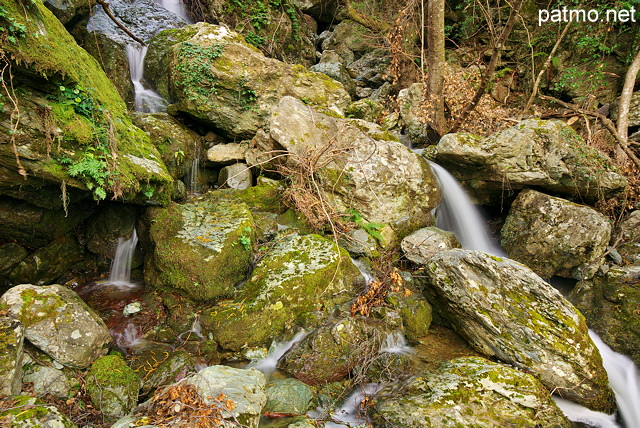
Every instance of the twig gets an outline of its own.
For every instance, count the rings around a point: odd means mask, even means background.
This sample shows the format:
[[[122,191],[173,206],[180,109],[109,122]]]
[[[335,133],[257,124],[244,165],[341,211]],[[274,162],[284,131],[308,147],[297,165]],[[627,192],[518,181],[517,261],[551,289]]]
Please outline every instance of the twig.
[[[134,40],[144,46],[148,46],[143,40],[136,36],[119,21],[113,14],[111,10],[107,1],[103,0],[96,0],[97,3],[100,4],[105,12],[112,21],[128,35]]]

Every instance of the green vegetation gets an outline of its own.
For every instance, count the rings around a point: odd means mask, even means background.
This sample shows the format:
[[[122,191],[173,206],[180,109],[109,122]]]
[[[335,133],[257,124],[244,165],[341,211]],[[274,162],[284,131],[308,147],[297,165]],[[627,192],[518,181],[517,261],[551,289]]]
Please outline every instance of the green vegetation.
[[[216,93],[216,87],[217,79],[211,71],[211,62],[221,56],[224,50],[224,46],[220,45],[214,45],[206,47],[199,46],[190,42],[183,42],[180,46],[178,53],[178,59],[180,62],[176,69],[181,73],[176,83],[183,87],[186,94],[189,99],[195,102],[200,101],[207,98],[211,95]]]

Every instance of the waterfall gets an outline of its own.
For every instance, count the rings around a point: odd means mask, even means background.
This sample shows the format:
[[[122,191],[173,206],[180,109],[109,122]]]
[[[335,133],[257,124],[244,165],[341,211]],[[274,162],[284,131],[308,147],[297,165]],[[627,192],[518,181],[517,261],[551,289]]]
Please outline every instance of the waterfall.
[[[131,262],[138,240],[137,234],[134,227],[131,237],[127,241],[123,238],[119,238],[114,259],[111,266],[109,283],[125,288],[130,288],[135,285],[130,282],[131,268]]]
[[[464,249],[477,250],[498,256],[506,256],[499,246],[495,244],[488,231],[483,217],[456,179],[445,169],[436,163],[430,162],[431,167],[438,180],[443,198],[442,204],[437,208],[436,221],[437,227],[454,233]]]
[[[142,83],[144,68],[144,59],[147,52],[147,47],[138,45],[128,44],[126,47],[126,53],[129,64],[131,78],[134,88],[134,107],[135,111],[149,113],[164,112],[166,109],[166,102],[158,93],[150,89],[145,89]]]
[[[156,0],[156,2],[169,11],[179,16],[188,22],[193,23],[187,12],[182,0]]]
[[[188,189],[191,194],[198,194],[200,191],[200,145],[198,139],[194,143],[194,155],[189,173],[189,183]]]
[[[262,372],[263,374],[268,375],[275,371],[279,359],[295,344],[303,339],[309,332],[302,330],[295,335],[290,341],[282,343],[274,342],[271,346],[267,356],[266,357],[248,365],[247,368],[254,368]]]

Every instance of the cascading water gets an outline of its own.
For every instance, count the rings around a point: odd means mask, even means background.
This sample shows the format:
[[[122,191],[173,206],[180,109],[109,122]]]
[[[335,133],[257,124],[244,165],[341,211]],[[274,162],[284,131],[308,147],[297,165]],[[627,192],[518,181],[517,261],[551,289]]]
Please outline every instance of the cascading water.
[[[119,238],[114,259],[111,266],[109,283],[124,288],[130,288],[136,286],[130,282],[131,272],[131,263],[134,251],[138,241],[137,233],[134,227],[131,237],[129,239]]]
[[[183,0],[156,0],[156,2],[169,11],[179,16],[184,19],[191,24],[191,20],[186,11],[186,9],[182,1]]]
[[[438,180],[443,197],[443,203],[437,208],[436,221],[437,227],[454,233],[464,249],[477,250],[498,256],[506,256],[501,248],[494,243],[488,231],[482,216],[459,183],[448,171],[436,163],[430,162],[431,167]]]
[[[150,113],[162,112],[166,110],[166,102],[158,93],[150,89],[146,89],[142,83],[144,67],[144,60],[148,47],[129,44],[126,47],[127,60],[128,58],[131,78],[134,88],[134,107],[135,111]]]
[[[189,185],[188,189],[191,194],[197,194],[201,191],[200,180],[200,145],[197,140],[194,144],[194,155],[189,173]]]

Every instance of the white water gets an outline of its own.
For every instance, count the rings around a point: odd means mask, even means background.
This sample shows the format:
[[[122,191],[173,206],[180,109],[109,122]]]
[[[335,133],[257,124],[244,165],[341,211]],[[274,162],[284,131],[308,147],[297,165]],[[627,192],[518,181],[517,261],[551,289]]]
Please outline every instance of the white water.
[[[143,344],[145,342],[142,338],[135,325],[131,323],[129,323],[124,330],[122,334],[116,333],[112,333],[113,338],[114,337],[116,345],[123,349],[130,349]]]
[[[384,353],[406,355],[413,353],[413,349],[407,342],[404,333],[399,331],[389,333],[386,337],[379,352]]]
[[[136,286],[130,282],[131,270],[131,263],[134,251],[138,241],[137,233],[134,227],[131,237],[127,241],[123,238],[119,238],[114,258],[111,265],[109,283],[124,288],[131,288]]]
[[[189,185],[188,189],[191,194],[197,194],[201,191],[200,180],[200,145],[197,139],[194,143],[194,155],[189,173]]]
[[[381,388],[380,384],[371,383],[354,391],[344,402],[340,408],[333,412],[331,416],[334,422],[326,422],[324,428],[342,428],[346,426],[354,427],[367,426],[363,421],[361,414],[358,410],[362,401],[365,397],[375,395]],[[323,418],[324,413],[319,409],[316,411],[307,414],[313,418]]]
[[[187,14],[185,6],[181,0],[156,0],[156,2],[169,11],[179,16],[191,24],[192,22],[191,18]]]
[[[134,107],[135,111],[149,113],[164,112],[166,109],[166,101],[156,92],[150,89],[146,89],[142,84],[144,68],[144,58],[147,52],[147,47],[138,45],[128,44],[126,47],[126,53],[129,64],[131,78],[134,88]]]
[[[443,197],[443,203],[437,208],[436,217],[436,225],[440,228],[454,233],[464,249],[477,250],[498,256],[507,256],[499,246],[495,244],[488,231],[483,217],[456,179],[445,169],[437,164],[430,162],[431,167],[438,180]]]
[[[290,341],[282,343],[274,342],[271,346],[268,355],[264,358],[248,365],[247,368],[254,368],[260,371],[267,376],[276,370],[276,367],[279,359],[295,344],[303,339],[309,332],[302,330],[295,335]]]

